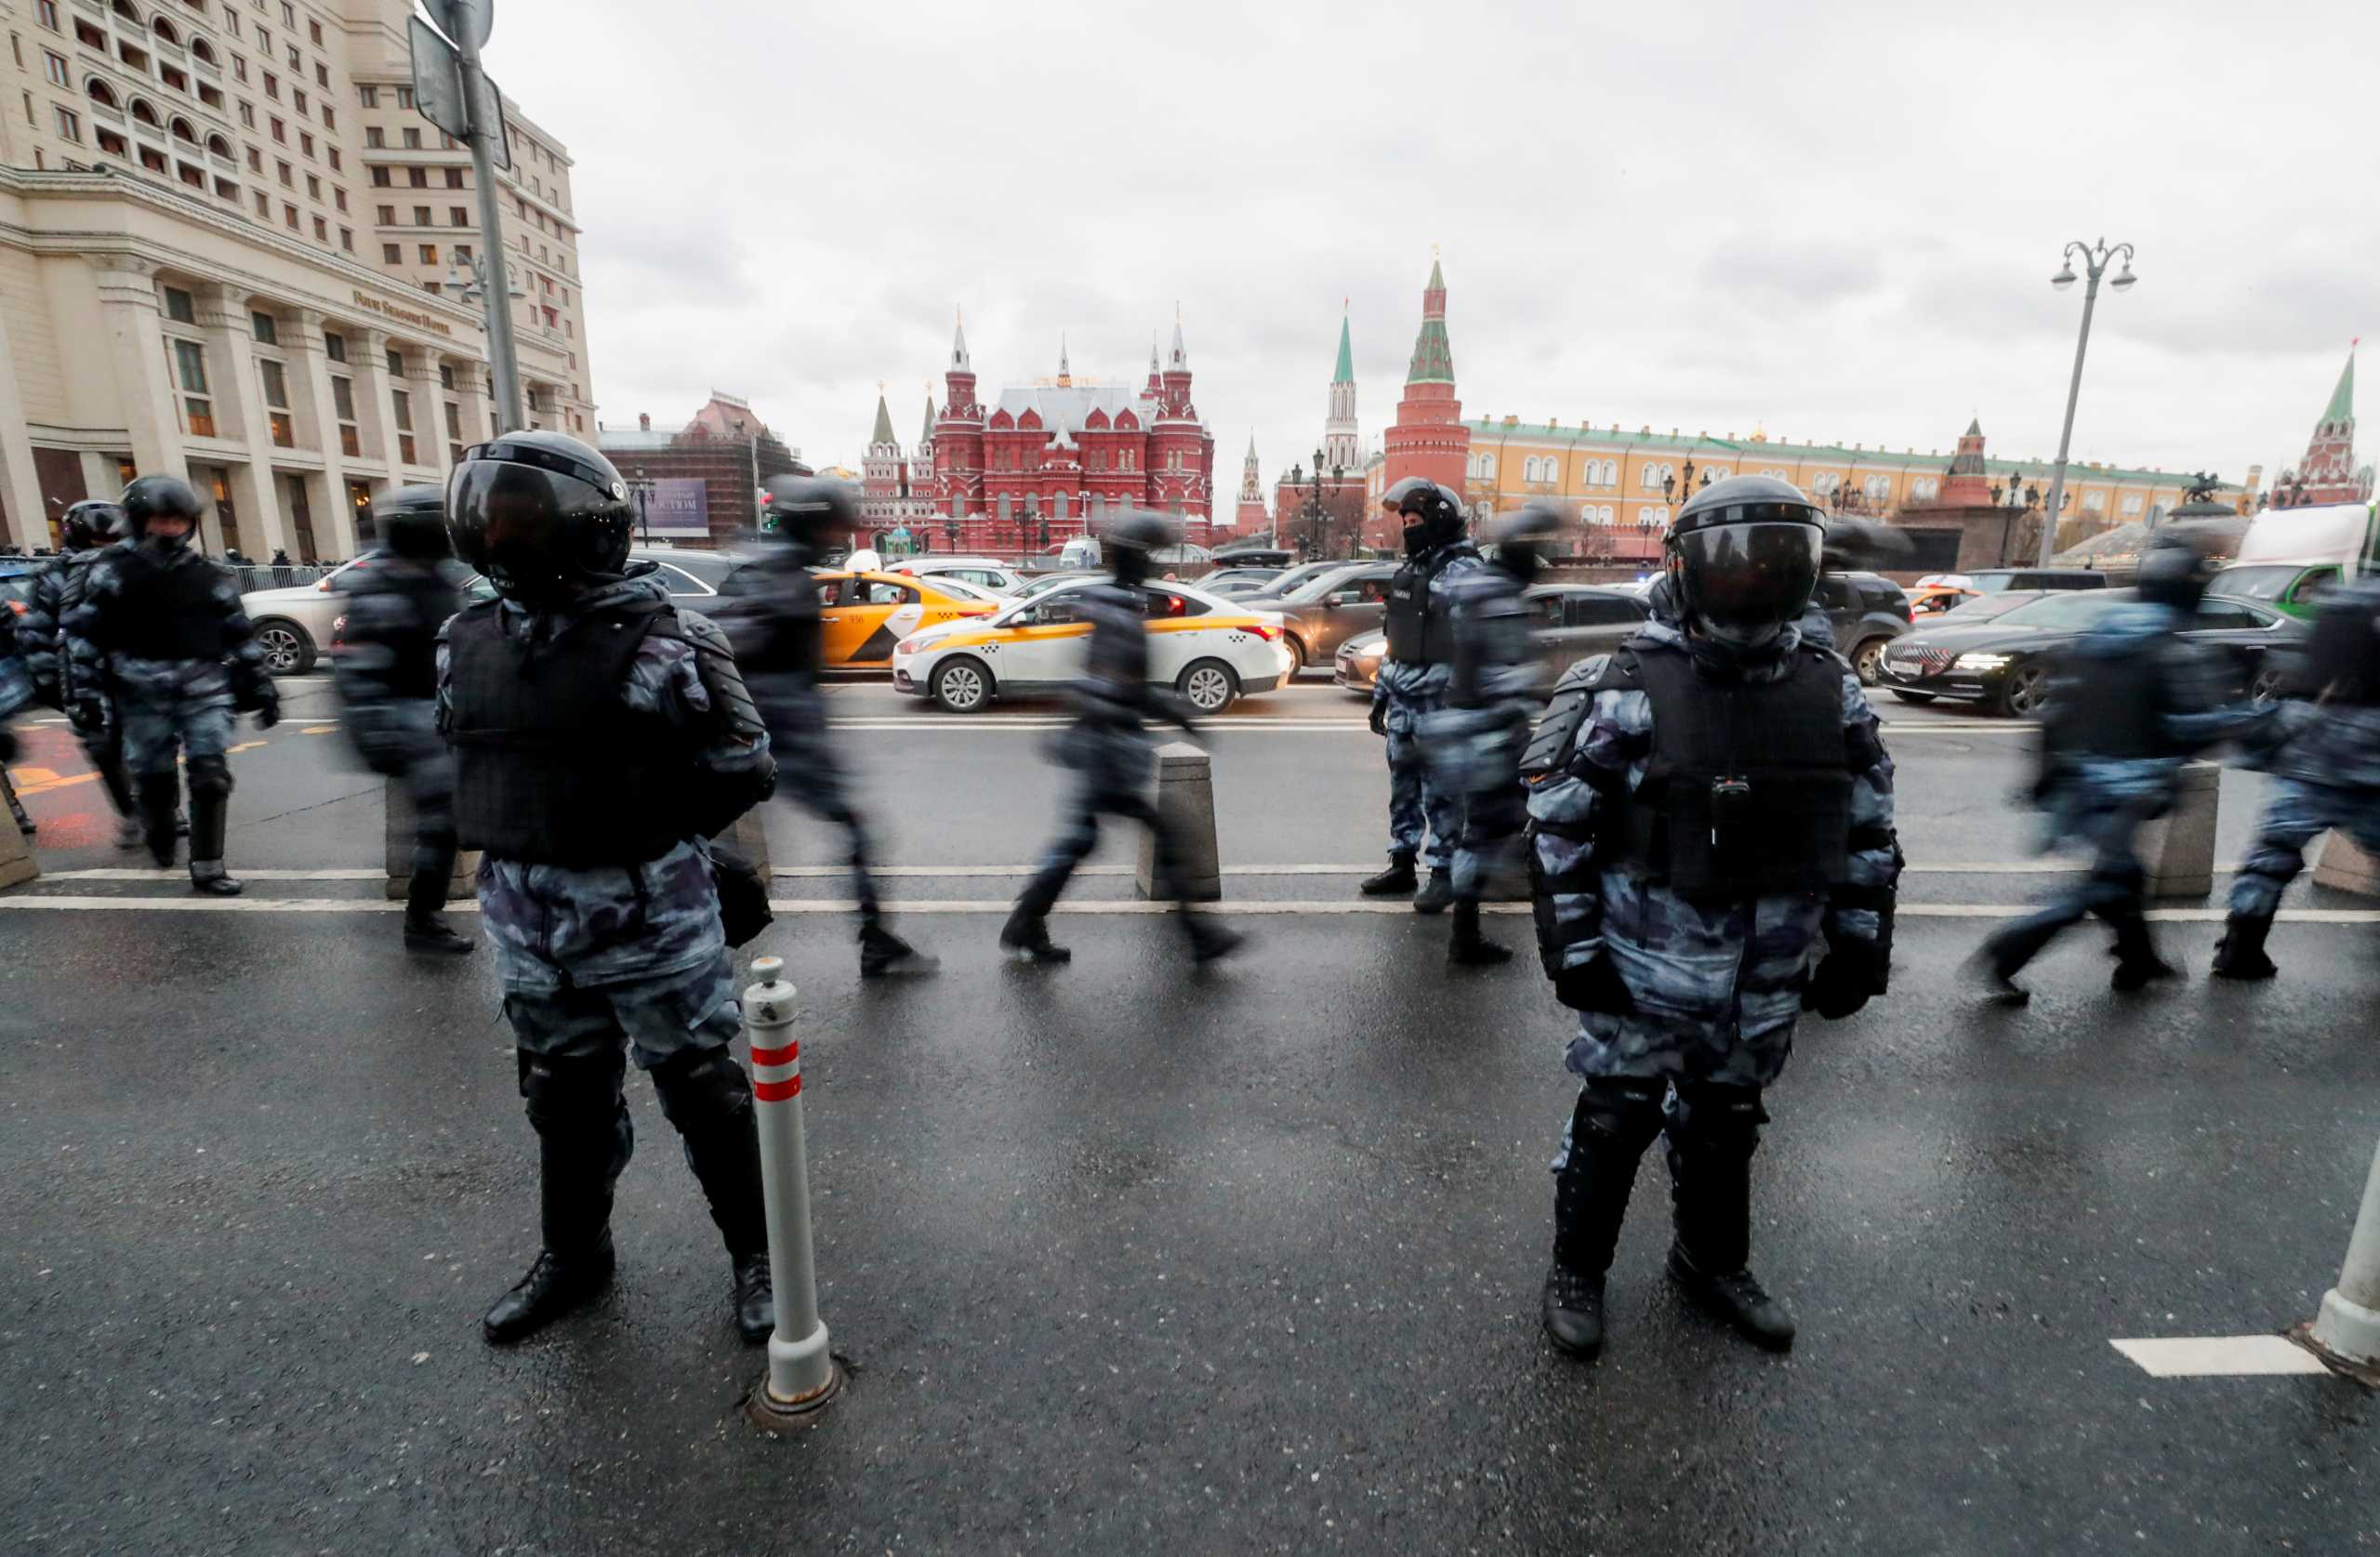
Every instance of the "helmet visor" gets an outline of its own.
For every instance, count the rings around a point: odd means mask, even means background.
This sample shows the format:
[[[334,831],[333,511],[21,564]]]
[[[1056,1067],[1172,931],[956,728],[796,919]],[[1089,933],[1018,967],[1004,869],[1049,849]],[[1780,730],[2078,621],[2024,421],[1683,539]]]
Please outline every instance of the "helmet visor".
[[[510,461],[466,461],[454,470],[447,491],[448,527],[457,555],[489,578],[503,594],[524,599],[550,599],[576,581],[616,574],[624,562],[629,534],[623,505],[576,476]]]
[[[1819,526],[1803,522],[1723,523],[1690,532],[1674,539],[1682,561],[1686,606],[1714,630],[1730,635],[1751,635],[1797,620],[1806,605],[1818,577],[1823,539]]]

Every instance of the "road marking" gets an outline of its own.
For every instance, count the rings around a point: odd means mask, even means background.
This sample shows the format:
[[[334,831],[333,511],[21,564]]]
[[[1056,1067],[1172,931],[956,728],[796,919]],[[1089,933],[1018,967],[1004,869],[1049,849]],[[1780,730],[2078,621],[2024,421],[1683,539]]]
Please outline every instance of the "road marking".
[[[2245,1335],[2227,1337],[2160,1338],[2111,1340],[2110,1345],[2154,1378],[2325,1374],[2330,1371],[2319,1358],[2281,1335]]]
[[[1031,715],[975,717],[921,713],[910,717],[873,716],[833,720],[832,728],[839,732],[921,732],[962,733],[1048,731],[1068,729],[1075,721],[1067,717]],[[1370,732],[1368,719],[1245,716],[1214,719],[1204,726],[1204,732]],[[1968,723],[1884,724],[1884,732],[1893,736],[1946,733],[2022,734],[2033,732],[2030,725],[1978,721]]]
[[[1036,862],[1010,864],[871,866],[872,875],[892,879],[1011,878],[1028,876],[1039,867]],[[1263,864],[1224,868],[1221,874],[1229,877],[1368,877],[1382,867],[1378,860],[1347,864]],[[1904,874],[2045,875],[2086,873],[2091,867],[2083,863],[2058,862],[2036,864],[1908,864]],[[383,879],[386,872],[377,868],[258,868],[241,870],[240,876],[261,880],[336,881]],[[182,872],[144,867],[88,867],[46,873],[46,880],[131,881],[182,879]],[[774,865],[769,874],[780,879],[840,879],[849,874],[848,866],[837,864]],[[1075,870],[1078,877],[1115,877],[1136,875],[1138,867],[1117,864],[1086,864]]]
[[[331,723],[311,725],[301,728],[298,732],[304,735],[313,736],[327,733],[337,729],[338,725],[335,722]]]
[[[403,904],[366,899],[223,899],[201,897],[31,895],[0,895],[0,910],[72,911],[193,911],[372,913],[402,910]],[[1343,917],[1412,914],[1410,903],[1401,897],[1382,900],[1234,900],[1200,905],[1216,913],[1259,917]],[[1008,914],[1014,904],[1004,899],[889,899],[884,907],[909,914],[975,915]],[[2027,904],[1901,904],[1897,912],[1904,917],[2000,919],[2023,912]],[[1084,900],[1059,904],[1051,912],[1081,916],[1164,914],[1174,911],[1172,904],[1134,900]],[[2380,924],[2380,910],[2281,909],[2279,922],[2318,926],[2364,926]],[[858,904],[852,900],[772,899],[773,910],[790,915],[855,913]],[[2146,917],[2157,921],[2218,923],[2228,917],[2225,909],[2151,909]],[[1484,914],[1518,917],[1532,914],[1527,903],[1488,903],[1481,907]],[[450,906],[473,910],[474,903],[464,899]]]

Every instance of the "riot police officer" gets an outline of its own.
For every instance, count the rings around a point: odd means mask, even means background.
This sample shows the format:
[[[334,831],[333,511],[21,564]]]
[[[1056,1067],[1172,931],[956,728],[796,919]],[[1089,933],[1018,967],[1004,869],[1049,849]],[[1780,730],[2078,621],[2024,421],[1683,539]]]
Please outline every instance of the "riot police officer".
[[[71,505],[61,520],[60,556],[34,579],[25,609],[17,625],[17,641],[40,698],[71,714],[87,706],[72,695],[71,657],[65,651],[60,621],[86,599],[90,566],[104,548],[118,542],[124,528],[123,509],[113,502],[88,500]],[[102,721],[91,728],[75,728],[78,738],[119,818],[118,848],[132,849],[142,845],[143,832],[124,762],[119,729],[103,698],[99,705]]]
[[[1898,849],[1894,830],[1892,766],[1856,677],[1836,654],[1803,644],[1796,624],[1818,574],[1822,513],[1788,482],[1741,475],[1711,484],[1684,506],[1665,544],[1665,578],[1653,590],[1651,620],[1618,652],[1583,662],[1565,675],[1524,760],[1540,957],[1561,1000],[1583,1014],[1567,1064],[1583,1082],[1556,1161],[1555,1240],[1542,1303],[1543,1328],[1561,1350],[1592,1357],[1603,1345],[1605,1282],[1641,1156],[1658,1135],[1669,1134],[1675,1237],[1667,1259],[1670,1276],[1703,1305],[1765,1346],[1790,1347],[1794,1322],[1749,1269],[1751,1164],[1766,1115],[1762,1095],[1782,1071],[1803,1009],[1839,1021],[1886,991]]]
[[[403,785],[416,819],[416,835],[403,930],[403,944],[410,951],[456,955],[471,953],[476,943],[454,931],[443,914],[457,851],[454,817],[454,757],[435,722],[436,642],[440,627],[461,607],[441,487],[418,484],[397,489],[375,504],[372,514],[378,552],[368,566],[347,570],[338,584],[348,600],[343,649],[331,660],[348,735],[367,768]]]
[[[1414,892],[1427,826],[1429,877],[1412,904],[1418,912],[1435,915],[1453,901],[1452,860],[1461,827],[1461,800],[1433,779],[1416,732],[1419,719],[1441,707],[1452,674],[1454,589],[1465,573],[1482,566],[1478,551],[1466,538],[1461,496],[1448,488],[1417,477],[1395,482],[1382,495],[1382,508],[1401,517],[1407,560],[1393,578],[1385,617],[1386,647],[1375,683],[1369,723],[1374,733],[1385,737],[1390,777],[1390,865],[1359,887],[1366,896]]]
[[[675,611],[654,564],[628,560],[632,516],[616,469],[595,449],[560,433],[527,430],[469,448],[449,479],[447,514],[458,554],[488,578],[499,597],[455,615],[440,634],[438,720],[457,752],[456,823],[460,846],[483,851],[479,897],[517,1048],[519,1086],[540,1146],[542,1248],[527,1273],[484,1316],[484,1335],[497,1344],[521,1339],[601,1292],[615,1267],[609,1222],[615,1186],[634,1141],[622,1089],[627,1057],[650,1075],[732,1260],[735,1323],[749,1342],[766,1339],[774,1315],[751,1088],[730,1049],[741,1023],[707,838],[768,795],[774,776],[767,736],[721,631],[705,618]]]
[[[2271,978],[2279,971],[2264,947],[2281,895],[2303,866],[2306,846],[2329,828],[2343,829],[2368,853],[2380,854],[2380,580],[2367,575],[2334,592],[2319,612],[2298,700],[2283,706],[2278,719],[2288,738],[2265,763],[2272,774],[2255,839],[2232,886],[2227,927],[2214,956],[2213,972],[2223,978],[2253,981]]]
[[[1493,966],[1509,961],[1512,953],[1481,932],[1480,905],[1491,886],[1518,878],[1526,802],[1518,768],[1542,698],[1525,591],[1538,578],[1541,547],[1561,532],[1565,517],[1549,504],[1531,504],[1496,522],[1488,565],[1460,572],[1452,587],[1453,663],[1443,708],[1422,716],[1416,725],[1435,785],[1458,801],[1462,823],[1451,866],[1453,902],[1449,960],[1459,965]]]
[[[2090,915],[2099,917],[2114,932],[2112,988],[2130,993],[2177,972],[2159,956],[2146,917],[2147,873],[2134,847],[2139,827],[2172,809],[2185,760],[2219,742],[2254,735],[2268,716],[2233,698],[2232,673],[2222,654],[2182,637],[2214,572],[2204,554],[2183,535],[2162,534],[2143,551],[2136,575],[2137,600],[2109,611],[2069,649],[2053,677],[2043,719],[2043,770],[2034,793],[2045,814],[2044,848],[2073,840],[2093,851],[2089,873],[2042,909],[1992,931],[1980,953],[1983,970],[1997,999],[2021,1005],[2029,996],[2013,978],[2059,934]]]
[[[847,484],[834,481],[775,475],[763,483],[770,511],[779,522],[774,537],[763,537],[762,563],[731,580],[731,589],[750,599],[731,603],[726,615],[739,662],[769,731],[780,792],[840,830],[845,839],[848,864],[861,920],[859,944],[862,977],[932,972],[938,964],[886,927],[869,860],[871,851],[866,824],[850,799],[840,759],[829,733],[819,678],[824,657],[822,601],[813,574],[830,537],[858,528],[861,515]]]
[[[70,662],[70,718],[79,731],[99,730],[111,714],[121,721],[124,759],[136,787],[147,844],[161,868],[175,861],[179,756],[187,772],[191,838],[189,870],[194,891],[234,896],[244,889],[224,868],[228,802],[234,784],[226,756],[234,713],[251,712],[268,731],[279,721],[279,702],[231,574],[208,561],[192,544],[203,508],[189,482],[169,476],[143,476],[129,484],[120,499],[131,544],[104,548],[90,565],[83,599],[60,619]]]
[[[1151,552],[1172,540],[1173,527],[1158,514],[1130,509],[1114,519],[1102,538],[1112,578],[1047,598],[1044,609],[1058,608],[1091,624],[1084,666],[1069,691],[1078,717],[1058,746],[1060,760],[1076,773],[1061,826],[999,934],[1001,948],[1018,960],[1047,964],[1069,962],[1070,949],[1051,943],[1045,921],[1072,874],[1095,845],[1101,815],[1124,817],[1148,827],[1153,838],[1160,896],[1177,899],[1179,918],[1196,959],[1205,965],[1239,946],[1242,938],[1179,899],[1182,876],[1180,841],[1150,798],[1154,749],[1144,729],[1147,719],[1163,719],[1197,733],[1187,706],[1170,691],[1151,686],[1145,621]]]

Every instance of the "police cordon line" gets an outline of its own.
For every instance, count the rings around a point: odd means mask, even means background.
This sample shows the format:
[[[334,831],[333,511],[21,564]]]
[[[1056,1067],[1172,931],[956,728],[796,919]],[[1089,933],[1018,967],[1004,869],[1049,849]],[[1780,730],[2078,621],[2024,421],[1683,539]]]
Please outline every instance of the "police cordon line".
[[[1739,475],[1699,489],[1677,514],[1646,624],[1618,650],[1573,665],[1541,707],[1531,680],[1524,594],[1567,517],[1536,506],[1496,521],[1479,549],[1453,491],[1412,479],[1382,495],[1404,532],[1370,718],[1391,769],[1388,866],[1359,890],[1451,916],[1450,964],[1488,969],[1513,956],[1482,931],[1481,903],[1527,883],[1540,968],[1579,1022],[1565,1054],[1580,1090],[1553,1157],[1555,1226],[1540,1322],[1555,1346],[1589,1357],[1603,1347],[1605,1285],[1642,1154],[1663,1141],[1674,1216],[1667,1271],[1687,1295],[1764,1346],[1790,1347],[1795,1323],[1751,1269],[1751,1174],[1766,1105],[1805,1012],[1841,1021],[1888,992],[1900,851],[1883,728],[1812,600],[1831,545],[1828,517],[1785,481]],[[598,451],[562,434],[530,430],[467,449],[445,487],[401,489],[375,508],[383,554],[351,580],[348,645],[333,665],[348,736],[365,763],[402,786],[417,824],[403,942],[429,957],[471,952],[442,914],[456,851],[479,851],[478,896],[539,1153],[541,1248],[483,1323],[491,1343],[516,1341],[592,1299],[611,1279],[613,1189],[634,1147],[623,1088],[628,1061],[650,1075],[729,1254],[734,1322],[747,1341],[766,1339],[776,1317],[751,1082],[730,1048],[741,1026],[731,955],[768,925],[767,863],[734,849],[734,824],[779,788],[841,832],[858,907],[861,976],[932,973],[937,963],[889,928],[867,836],[827,738],[816,569],[858,517],[839,483],[780,476],[767,484],[783,528],[714,619],[674,607],[653,563],[629,561],[632,517],[621,476]],[[2215,965],[2221,977],[2271,977],[2265,933],[2307,841],[2333,825],[2380,850],[2380,585],[2351,585],[2323,611],[2302,697],[2275,706],[2238,702],[2179,635],[2209,571],[2185,537],[2163,536],[2142,561],[2140,597],[2082,637],[2050,703],[2040,784],[2045,844],[2082,841],[2094,862],[2077,887],[1986,943],[1981,976],[2005,1000],[2022,999],[2014,976],[2051,936],[2092,915],[2115,933],[2113,987],[2131,992],[2174,973],[2148,937],[2136,833],[2171,806],[2187,759],[2225,744],[2276,780]],[[237,894],[222,855],[231,716],[274,723],[279,706],[230,582],[190,546],[201,502],[186,482],[143,476],[114,505],[84,505],[0,665],[0,718],[45,698],[67,709],[126,828],[164,865],[177,855],[178,756],[188,766],[192,890]],[[1198,731],[1194,709],[1148,680],[1142,588],[1172,521],[1129,511],[1105,531],[1109,577],[1079,592],[1090,640],[1053,757],[1071,775],[1059,827],[998,936],[1003,952],[1027,965],[1066,963],[1046,919],[1109,815],[1151,830],[1154,895],[1176,900],[1188,953],[1206,966],[1245,943],[1187,901],[1183,842],[1149,795],[1155,723]],[[487,577],[495,598],[462,605],[449,571],[455,555]]]

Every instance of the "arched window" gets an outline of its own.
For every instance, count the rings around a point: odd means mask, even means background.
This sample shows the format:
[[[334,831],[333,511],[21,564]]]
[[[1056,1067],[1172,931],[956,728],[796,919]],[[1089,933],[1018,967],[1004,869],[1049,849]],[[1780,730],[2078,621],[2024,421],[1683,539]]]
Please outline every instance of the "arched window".
[[[232,149],[227,139],[218,134],[210,134],[206,139],[206,149],[212,154],[230,160],[232,156]]]
[[[127,0],[112,0],[112,8],[114,14],[129,20],[139,27],[145,27],[145,22],[139,10]]]
[[[1660,484],[1660,474],[1659,468],[1650,463],[1640,467],[1640,487],[1646,491],[1659,491]]]
[[[177,115],[170,121],[170,133],[174,139],[194,144],[198,141],[194,129],[190,121]]]
[[[1607,525],[1615,522],[1615,508],[1610,506],[1602,506],[1597,512],[1600,522]]]
[[[180,38],[178,33],[172,23],[161,16],[153,22],[153,30],[156,35],[166,44],[179,46]]]
[[[144,99],[135,98],[130,103],[130,113],[134,121],[154,127],[162,128],[162,123],[154,108]]]
[[[1534,455],[1525,459],[1524,481],[1529,482],[1537,482],[1543,479],[1541,475],[1542,462]]]
[[[1862,482],[1862,492],[1870,503],[1883,503],[1888,498],[1891,487],[1890,478],[1881,475],[1871,475]]]
[[[1490,453],[1483,455],[1484,467],[1483,474],[1488,478],[1492,479],[1497,475],[1498,460],[1496,454]]]
[[[86,82],[86,94],[93,102],[113,109],[121,109],[120,100],[112,87],[104,80],[95,77]]]
[[[217,55],[211,45],[204,38],[192,37],[188,46],[192,55],[197,59],[211,64],[218,62]]]

